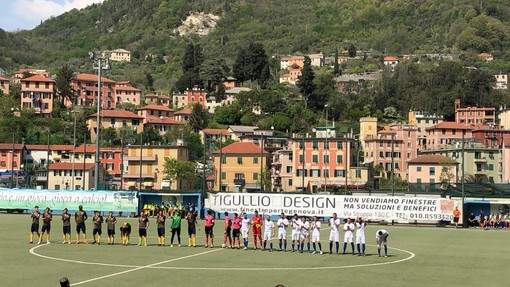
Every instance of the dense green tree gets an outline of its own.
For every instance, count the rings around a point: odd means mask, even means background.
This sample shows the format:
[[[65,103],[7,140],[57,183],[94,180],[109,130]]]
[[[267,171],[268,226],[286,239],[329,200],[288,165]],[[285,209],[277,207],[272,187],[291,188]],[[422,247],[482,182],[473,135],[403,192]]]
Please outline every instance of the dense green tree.
[[[192,181],[196,176],[195,167],[196,169],[196,163],[188,161],[178,160],[174,158],[167,158],[166,156],[164,166],[164,171],[163,171],[165,178],[173,182],[180,182],[179,186],[183,186],[182,181]]]
[[[61,107],[65,107],[66,101],[74,102],[76,96],[74,91],[71,86],[71,82],[74,77],[73,72],[66,63],[65,65],[64,63],[57,73],[55,81],[55,86],[57,102]]]
[[[233,104],[216,108],[213,117],[216,122],[220,124],[227,125],[235,125],[240,123],[241,117],[244,115],[241,111],[241,106],[237,103],[233,103]],[[249,111],[251,112],[251,108]]]
[[[357,56],[357,49],[355,45],[353,44],[351,44],[348,49],[348,53],[349,57],[353,58]]]
[[[316,108],[318,105],[314,101],[314,94],[316,87],[314,82],[315,74],[312,68],[310,58],[306,55],[304,59],[304,64],[303,68],[301,72],[303,74],[299,78],[297,85],[303,97],[304,97],[306,106],[310,106],[312,108]]]
[[[254,42],[250,42],[247,46],[239,50],[236,60],[233,67],[234,76],[241,82],[248,81],[256,81],[260,86],[265,87],[270,78],[269,63],[268,58],[265,49],[261,43]]]
[[[191,108],[192,112],[189,118],[188,124],[189,124],[192,129],[196,132],[198,132],[203,129],[207,127],[208,123],[208,118],[209,116],[207,111],[201,104],[197,103],[194,103]]]
[[[200,72],[200,76],[205,82],[208,93],[217,93],[222,88],[222,82],[227,76],[230,71],[229,67],[224,59],[210,59],[205,61],[201,67]]]
[[[335,49],[334,66],[334,70],[333,72],[335,76],[337,76],[341,75],[340,67],[338,62],[339,60],[338,48]]]

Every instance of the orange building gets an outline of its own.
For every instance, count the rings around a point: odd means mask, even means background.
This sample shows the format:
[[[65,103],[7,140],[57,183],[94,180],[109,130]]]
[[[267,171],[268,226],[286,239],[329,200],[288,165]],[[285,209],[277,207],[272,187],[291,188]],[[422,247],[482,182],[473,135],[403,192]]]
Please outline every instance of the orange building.
[[[130,103],[136,105],[140,105],[141,91],[141,90],[137,88],[132,86],[132,84],[128,81],[124,81],[122,82],[117,82],[115,86],[115,91],[116,105],[124,103]]]
[[[5,78],[0,76],[0,94],[9,94],[9,79]]]
[[[461,107],[461,100],[456,98],[455,103],[455,121],[458,123],[469,125],[479,124],[494,123],[496,122],[495,109],[494,107],[487,108],[483,107],[470,106],[466,107]]]
[[[73,89],[76,93],[77,97],[74,103],[69,102],[65,104],[68,107],[72,107],[73,105],[80,106],[95,106],[98,94],[98,76],[94,74],[87,74],[83,73],[75,76],[71,84]],[[101,76],[101,104],[102,108],[106,108],[110,109],[115,108],[116,102],[116,98],[114,98],[116,82],[110,79]]]
[[[36,114],[50,115],[53,109],[54,89],[55,82],[51,79],[44,77],[40,75],[36,75],[28,78],[21,79],[21,109],[34,109]]]

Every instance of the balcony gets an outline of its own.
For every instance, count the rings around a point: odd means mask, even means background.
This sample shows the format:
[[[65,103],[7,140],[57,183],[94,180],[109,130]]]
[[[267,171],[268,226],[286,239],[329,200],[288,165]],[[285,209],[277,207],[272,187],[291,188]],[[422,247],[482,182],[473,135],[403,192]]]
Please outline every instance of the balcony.
[[[486,163],[487,161],[486,157],[475,157],[474,160],[475,163]]]
[[[474,171],[474,175],[486,175],[487,173],[487,171],[483,169],[479,170]]]
[[[123,178],[126,179],[138,179],[140,178],[140,174],[138,173],[134,174],[124,174]],[[155,173],[150,173],[146,174],[142,173],[141,176],[141,178],[150,178],[154,179],[157,178],[157,174]]]
[[[141,156],[143,157],[137,156],[125,156],[124,159],[125,160],[129,162],[139,162],[140,160],[143,161],[155,161],[157,160],[157,156],[155,155],[151,155],[153,156]]]
[[[245,179],[234,179],[234,184],[237,185],[244,186],[245,184]]]

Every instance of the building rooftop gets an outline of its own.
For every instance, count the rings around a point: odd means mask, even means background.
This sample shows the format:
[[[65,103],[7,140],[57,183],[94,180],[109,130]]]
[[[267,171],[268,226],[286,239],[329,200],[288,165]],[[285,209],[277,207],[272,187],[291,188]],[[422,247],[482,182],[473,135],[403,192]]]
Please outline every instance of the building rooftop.
[[[214,151],[214,154],[220,154],[220,151],[221,151],[222,154],[255,154],[260,155],[261,153],[261,148],[253,143],[251,142],[235,142],[225,147],[224,147],[220,150]],[[263,151],[264,156],[269,154],[265,151]]]
[[[94,74],[80,73],[82,74],[79,74],[74,77],[74,81],[80,81],[97,82],[98,80],[98,76]],[[104,83],[116,83],[116,82],[108,78],[102,77],[101,78],[101,82]]]
[[[232,132],[237,133],[253,133],[259,127],[255,126],[239,126],[233,125],[228,127]]]
[[[55,83],[55,81],[49,78],[44,77],[44,76],[39,75],[35,75],[24,79],[21,79],[21,82],[44,82]]]
[[[154,110],[165,111],[169,111],[169,112],[173,111],[173,110],[166,106],[162,105],[156,105],[153,104],[149,105],[143,106],[137,109],[140,110]]]
[[[439,164],[443,163],[450,164],[456,164],[457,162],[450,158],[442,155],[425,155],[413,159],[407,162],[410,164]]]
[[[123,118],[138,119],[142,119],[144,118],[130,111],[122,110],[102,110],[100,115],[104,118]],[[98,113],[95,113],[90,115],[89,114],[88,118],[96,117]]]
[[[426,130],[445,129],[457,129],[466,130],[470,130],[472,129],[468,126],[460,123],[452,122],[448,122],[444,121],[440,123],[435,125],[428,128],[426,128]]]
[[[192,111],[190,108],[184,108],[174,113],[176,115],[191,115]]]
[[[230,135],[230,132],[228,130],[222,129],[204,129],[201,131],[205,134],[212,135]]]
[[[60,162],[58,163],[54,163],[49,166],[49,170],[72,170],[74,165],[74,169],[79,170],[83,170],[84,165],[85,166],[85,170],[90,170],[94,168],[95,167],[95,163],[85,163],[87,164],[79,163],[74,163],[76,164],[64,162]]]

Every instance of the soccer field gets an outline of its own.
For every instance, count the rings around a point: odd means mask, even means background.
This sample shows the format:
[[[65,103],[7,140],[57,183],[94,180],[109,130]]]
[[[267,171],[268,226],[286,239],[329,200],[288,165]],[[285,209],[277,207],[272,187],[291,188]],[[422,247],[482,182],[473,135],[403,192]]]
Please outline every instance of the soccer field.
[[[138,246],[136,219],[118,218],[117,229],[122,222],[129,222],[134,226],[131,238],[131,246],[121,246],[119,231],[116,238],[117,246],[106,245],[106,234],[103,234],[103,245],[62,245],[60,215],[55,215],[52,227],[52,244],[27,245],[30,226],[29,215],[0,214],[1,237],[0,254],[0,267],[2,271],[0,286],[58,286],[58,280],[65,275],[70,279],[72,286],[245,286],[274,286],[279,283],[285,286],[393,286],[505,286],[508,281],[504,271],[509,257],[507,246],[510,235],[508,230],[490,230],[423,227],[384,227],[389,233],[389,258],[378,257],[375,242],[375,231],[381,227],[377,225],[367,225],[367,256],[302,254],[287,252],[271,252],[221,249],[222,237],[222,221],[215,229],[215,248],[204,248],[203,222],[199,222],[200,229],[197,240],[198,248],[187,247],[187,222],[183,223],[183,247],[158,247],[154,219],[149,230],[148,247]],[[329,251],[328,241],[329,231],[323,229],[321,237],[324,251]],[[89,218],[87,224],[88,237],[91,242],[92,225]],[[170,241],[170,233],[167,229],[167,245]],[[273,244],[278,247],[275,239]]]

